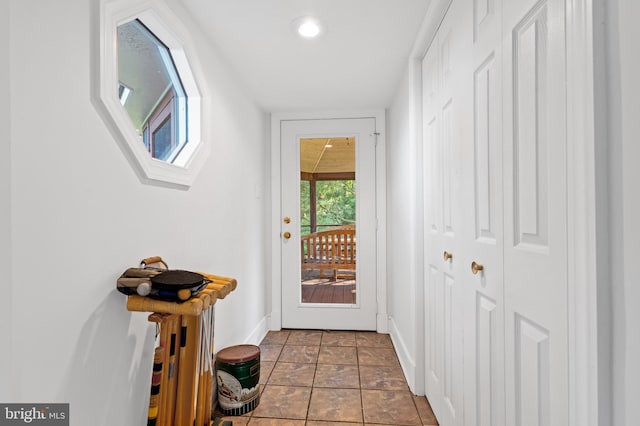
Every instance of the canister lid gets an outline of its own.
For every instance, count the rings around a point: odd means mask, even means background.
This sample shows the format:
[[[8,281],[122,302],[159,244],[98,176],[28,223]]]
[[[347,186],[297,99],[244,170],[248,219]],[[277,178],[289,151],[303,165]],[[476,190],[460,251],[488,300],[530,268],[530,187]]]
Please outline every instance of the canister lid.
[[[260,349],[258,346],[246,344],[242,344],[225,348],[219,351],[216,356],[216,360],[221,362],[230,363],[237,363],[247,361],[258,358],[260,353]]]
[[[204,277],[198,273],[181,270],[166,270],[155,276],[151,277],[152,287],[159,289],[172,290],[174,289],[191,288],[203,283]]]

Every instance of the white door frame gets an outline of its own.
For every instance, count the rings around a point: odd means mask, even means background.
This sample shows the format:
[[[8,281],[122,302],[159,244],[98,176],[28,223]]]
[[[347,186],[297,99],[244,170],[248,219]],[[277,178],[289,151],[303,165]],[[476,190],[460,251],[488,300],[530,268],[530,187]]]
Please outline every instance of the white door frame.
[[[565,0],[566,25],[567,107],[567,143],[568,235],[569,367],[570,401],[569,413],[571,426],[597,426],[600,406],[607,412],[606,401],[598,400],[598,385],[600,368],[607,374],[606,359],[599,359],[597,281],[598,268],[603,260],[596,258],[596,223],[601,220],[596,214],[596,125],[594,100],[597,81],[594,75],[594,58],[599,51],[594,51],[594,10],[598,0]],[[433,0],[412,50],[409,62],[410,106],[410,145],[415,160],[413,181],[422,183],[423,169],[422,160],[421,83],[421,62],[436,32],[451,0]],[[414,392],[424,395],[424,348],[423,305],[422,241],[417,238],[412,244],[415,285],[416,341]],[[410,226],[416,236],[421,235],[423,193],[421,185],[417,184],[411,204],[417,209]]]
[[[281,131],[281,125],[282,121],[297,120],[367,118],[374,118],[376,123],[377,140],[376,147],[376,209],[377,223],[376,238],[377,242],[376,263],[376,295],[377,305],[376,330],[381,333],[388,333],[386,261],[386,115],[384,110],[363,111],[344,111],[301,113],[276,113],[271,115],[271,216],[270,221],[271,263],[270,306],[267,310],[269,314],[268,326],[270,330],[279,330],[282,326],[282,290],[280,221],[281,215],[281,175],[280,171]]]

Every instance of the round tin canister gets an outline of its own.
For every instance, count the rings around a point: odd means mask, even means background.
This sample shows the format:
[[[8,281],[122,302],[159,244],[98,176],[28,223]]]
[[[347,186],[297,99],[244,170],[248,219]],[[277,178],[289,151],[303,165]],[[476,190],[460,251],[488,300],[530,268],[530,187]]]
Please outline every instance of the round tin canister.
[[[226,415],[236,416],[244,414],[256,408],[259,402],[260,351],[260,347],[253,345],[237,345],[220,350],[216,357],[216,370],[218,394],[218,400],[221,411]]]

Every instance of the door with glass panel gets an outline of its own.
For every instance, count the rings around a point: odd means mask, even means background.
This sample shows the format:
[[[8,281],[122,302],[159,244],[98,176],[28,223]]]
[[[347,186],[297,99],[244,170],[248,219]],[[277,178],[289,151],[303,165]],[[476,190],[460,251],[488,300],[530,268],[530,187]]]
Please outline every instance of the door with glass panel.
[[[282,326],[289,328],[343,329],[376,330],[376,300],[375,137],[375,119],[366,119],[302,120],[283,121],[281,136],[281,210]]]

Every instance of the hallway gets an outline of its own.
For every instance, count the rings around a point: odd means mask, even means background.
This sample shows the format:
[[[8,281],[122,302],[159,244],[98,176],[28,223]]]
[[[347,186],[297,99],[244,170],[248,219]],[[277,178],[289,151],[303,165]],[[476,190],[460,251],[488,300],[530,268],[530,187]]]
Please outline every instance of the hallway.
[[[235,424],[292,426],[351,425],[434,425],[438,424],[426,398],[413,395],[409,389],[401,369],[389,335],[365,332],[283,330],[278,332],[269,332],[261,344],[261,365],[260,382],[262,386],[261,402],[254,411],[240,417],[225,417]]]

